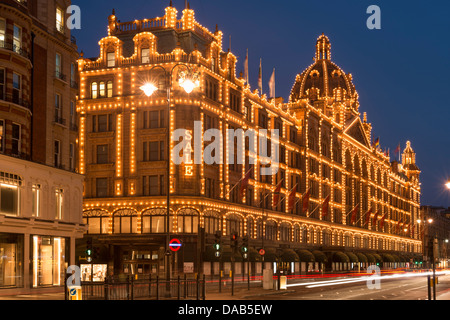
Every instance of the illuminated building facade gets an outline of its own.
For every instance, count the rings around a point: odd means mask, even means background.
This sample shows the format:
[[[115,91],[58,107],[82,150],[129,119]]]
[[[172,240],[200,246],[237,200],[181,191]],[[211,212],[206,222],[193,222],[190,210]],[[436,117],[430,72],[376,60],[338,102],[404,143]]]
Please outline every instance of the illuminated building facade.
[[[58,0],[41,1],[31,0],[25,1],[5,0],[0,3],[0,294],[31,293],[64,288],[65,268],[75,263],[75,239],[84,237],[85,227],[82,223],[82,199],[83,177],[75,172],[76,162],[77,121],[75,117],[77,87],[75,78],[77,74],[76,63],[78,56],[76,47],[65,24],[67,1]]]
[[[84,192],[84,221],[88,226],[88,236],[102,253],[97,258],[97,262],[107,263],[111,274],[142,274],[158,272],[163,269],[166,205],[165,197],[167,132],[180,128],[192,131],[188,136],[194,140],[194,121],[201,121],[202,133],[213,127],[223,133],[221,154],[229,154],[226,130],[231,129],[269,129],[268,138],[270,142],[272,129],[280,131],[279,171],[271,176],[261,175],[260,145],[255,145],[258,154],[251,152],[250,140],[233,141],[245,155],[245,164],[230,164],[227,158],[223,164],[170,164],[170,235],[183,241],[183,249],[172,256],[172,266],[176,272],[190,271],[218,274],[221,259],[226,271],[230,268],[230,235],[236,233],[242,238],[248,235],[252,275],[262,271],[258,249],[266,249],[264,260],[270,268],[272,261],[287,262],[282,267],[294,272],[305,272],[304,250],[327,253],[327,268],[348,269],[352,265],[335,257],[334,252],[379,253],[396,253],[403,261],[422,251],[414,223],[420,207],[419,169],[415,165],[415,154],[409,145],[404,151],[402,164],[390,161],[389,157],[371,144],[371,125],[359,113],[358,96],[349,75],[331,62],[331,44],[323,34],[317,42],[315,63],[296,78],[289,103],[284,103],[281,98],[271,99],[250,88],[242,76],[236,76],[236,55],[223,50],[222,31],[211,32],[196,21],[193,9],[186,8],[178,20],[176,8],[168,6],[162,18],[118,22],[114,12],[108,19],[108,36],[100,40],[100,56],[95,59],[80,58],[79,62],[80,92],[77,108],[80,118],[79,172],[86,176]],[[201,87],[187,95],[176,83],[179,63],[194,68],[201,74]],[[170,117],[167,116],[166,82],[161,71],[154,66],[172,70]],[[223,251],[220,259],[214,257],[213,245],[216,231],[222,232]],[[152,82],[162,90],[148,98],[139,88],[147,82]],[[250,169],[251,175],[244,197],[239,196],[239,183]],[[296,203],[290,211],[287,199],[297,185]],[[309,207],[304,211],[302,197],[309,191],[310,196]],[[280,198],[275,208],[275,187],[282,183]],[[237,253],[237,274],[243,271],[242,257]],[[322,212],[322,204],[329,195],[328,212]],[[203,151],[211,143],[200,137]],[[257,164],[249,165],[250,158],[256,158]]]

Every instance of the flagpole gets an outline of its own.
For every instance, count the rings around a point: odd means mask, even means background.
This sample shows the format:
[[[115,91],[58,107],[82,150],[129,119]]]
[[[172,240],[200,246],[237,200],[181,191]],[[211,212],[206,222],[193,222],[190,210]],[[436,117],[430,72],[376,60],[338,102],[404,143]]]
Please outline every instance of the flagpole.
[[[247,175],[248,174],[253,170],[253,166],[248,172],[246,172],[245,176],[238,181],[240,182],[238,182],[228,191],[227,196],[229,196],[232,191],[244,180]]]

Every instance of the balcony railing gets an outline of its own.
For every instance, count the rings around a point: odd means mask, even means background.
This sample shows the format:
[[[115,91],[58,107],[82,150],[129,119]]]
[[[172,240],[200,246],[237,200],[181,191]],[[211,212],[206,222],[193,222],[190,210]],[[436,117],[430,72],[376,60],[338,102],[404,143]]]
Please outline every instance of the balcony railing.
[[[58,80],[66,81],[66,75],[62,73],[59,71],[55,71],[55,78],[60,79]]]
[[[30,108],[30,102],[23,99],[15,94],[6,94],[0,93],[0,100],[1,100],[19,105],[28,109]]]
[[[66,119],[64,119],[61,117],[57,115],[56,115],[54,119],[54,123],[59,124],[65,126],[66,124]]]
[[[30,56],[28,52],[22,48],[16,45],[11,41],[13,40],[2,40],[4,41],[0,41],[0,48],[8,50],[16,53],[27,59],[30,59]]]

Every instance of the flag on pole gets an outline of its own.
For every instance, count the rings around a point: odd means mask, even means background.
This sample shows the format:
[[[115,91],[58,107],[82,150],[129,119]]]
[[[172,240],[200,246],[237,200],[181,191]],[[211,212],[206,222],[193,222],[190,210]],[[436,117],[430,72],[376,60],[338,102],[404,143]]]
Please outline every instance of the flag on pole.
[[[277,186],[274,192],[274,198],[273,207],[277,207],[279,203],[281,189],[282,187],[282,185],[283,179]]]
[[[375,224],[377,221],[378,215],[379,217],[380,211],[382,209],[379,209],[375,214],[372,220],[372,225],[376,225]]]
[[[324,201],[322,205],[322,217],[324,217],[328,215],[329,208],[330,196],[329,194],[326,199]]]
[[[272,74],[272,75],[269,82],[270,93],[270,97],[268,98],[274,98],[276,97],[275,92],[275,67]]]
[[[248,187],[252,169],[250,169],[246,174],[244,178],[241,182],[240,192],[239,192],[241,199],[243,198]]]
[[[384,215],[383,215],[382,219],[380,221],[380,227],[383,228],[384,226],[385,220],[387,213]]]
[[[249,61],[248,50],[247,48],[247,53],[244,65],[245,80],[248,85],[249,82],[249,72],[248,65]]]
[[[378,138],[374,140],[373,145],[374,149],[375,148],[379,147],[380,143],[380,139],[378,136]]]
[[[299,185],[296,185],[291,191],[289,195],[288,202],[288,211],[292,211],[295,204],[296,195],[297,191],[297,186]]]
[[[352,210],[351,223],[354,224],[356,222],[357,214],[359,210],[359,204]]]
[[[401,147],[400,142],[395,150],[394,155],[396,158],[398,154],[398,158],[400,162],[400,159]]]
[[[365,217],[365,221],[363,226],[364,226],[368,225],[370,218],[370,217],[372,213],[372,209],[371,207],[367,213],[366,211]]]
[[[311,189],[307,189],[309,190],[303,195],[302,200],[302,212],[307,212],[309,208],[309,201],[310,197]]]
[[[258,85],[260,90],[261,96],[263,92],[262,75],[262,59],[260,59],[259,75],[258,80]]]

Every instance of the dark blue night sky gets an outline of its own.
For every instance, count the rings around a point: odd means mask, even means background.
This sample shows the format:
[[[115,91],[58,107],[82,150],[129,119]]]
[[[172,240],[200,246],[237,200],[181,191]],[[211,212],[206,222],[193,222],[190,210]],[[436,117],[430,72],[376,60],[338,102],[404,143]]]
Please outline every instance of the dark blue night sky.
[[[228,49],[231,34],[231,50],[238,58],[237,73],[244,70],[244,63],[247,47],[249,51],[250,82],[253,89],[257,88],[259,62],[262,57],[264,91],[268,92],[268,83],[272,70],[276,68],[276,84],[277,96],[282,96],[287,101],[296,75],[308,67],[313,61],[316,39],[324,32],[330,39],[332,46],[332,60],[347,73],[352,73],[355,85],[360,97],[360,113],[367,112],[369,122],[373,123],[373,137],[379,137],[382,150],[390,148],[392,158],[396,147],[400,141],[403,150],[408,139],[417,153],[417,163],[422,172],[421,178],[423,193],[421,204],[425,205],[450,206],[450,190],[446,190],[444,185],[450,177],[450,101],[448,97],[450,90],[450,18],[450,1],[438,1],[324,0],[320,1],[228,0],[190,0],[190,5],[195,11],[197,21],[214,32],[216,23],[224,34],[224,50]],[[107,18],[115,7],[117,18],[123,22],[137,19],[161,17],[170,1],[152,0],[72,0],[73,4],[80,6],[82,17],[82,29],[72,33],[76,36],[79,50],[83,50],[86,57],[97,57],[99,53],[98,41],[107,34]],[[365,24],[370,15],[365,12],[370,5],[378,5],[381,10],[381,30],[369,30]],[[178,10],[180,19],[185,4],[185,0],[173,0],[173,4]]]

